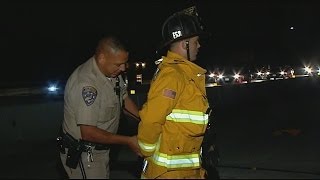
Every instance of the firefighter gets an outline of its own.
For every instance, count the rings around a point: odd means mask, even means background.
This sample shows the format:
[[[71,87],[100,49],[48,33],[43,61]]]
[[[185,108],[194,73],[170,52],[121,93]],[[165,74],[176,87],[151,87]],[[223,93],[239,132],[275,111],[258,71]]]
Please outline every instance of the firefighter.
[[[201,146],[208,121],[208,114],[206,113],[209,107],[205,86],[205,76],[206,70],[195,64],[197,54],[200,47],[199,38],[209,33],[204,32],[197,16],[180,12],[172,15],[163,23],[162,30],[163,44],[162,48],[167,48],[167,54],[161,58],[160,63],[151,83],[148,95],[147,100],[139,113],[141,120],[138,127],[138,141],[141,151],[144,156],[144,160],[141,178],[205,178],[205,171],[201,166]]]

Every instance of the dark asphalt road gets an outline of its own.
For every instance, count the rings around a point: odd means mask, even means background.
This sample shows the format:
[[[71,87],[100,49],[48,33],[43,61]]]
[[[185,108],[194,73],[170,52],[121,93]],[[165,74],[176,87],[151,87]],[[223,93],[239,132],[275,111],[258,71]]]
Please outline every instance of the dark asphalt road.
[[[320,173],[320,135],[318,118],[320,103],[320,80],[308,78],[301,79],[285,80],[235,86],[214,87],[208,90],[208,95],[214,109],[218,142],[221,158],[219,169],[220,174],[223,179],[250,179],[254,178],[265,179],[320,179]],[[2,98],[0,109],[1,119],[2,145],[0,158],[2,158],[0,178],[57,179],[63,178],[57,159],[57,153],[55,143],[55,136],[61,120],[63,103],[59,98],[53,99],[48,97],[44,100],[17,97],[15,98]],[[137,162],[137,157],[124,147],[114,149],[111,175],[112,179],[136,178]],[[139,106],[144,102],[143,95],[139,95],[140,99]],[[124,128],[123,132],[132,134]]]

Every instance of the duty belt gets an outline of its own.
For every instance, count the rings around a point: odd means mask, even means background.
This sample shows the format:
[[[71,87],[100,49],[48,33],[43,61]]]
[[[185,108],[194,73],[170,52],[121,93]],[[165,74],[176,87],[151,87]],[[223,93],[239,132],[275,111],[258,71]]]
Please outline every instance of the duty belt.
[[[81,140],[79,141],[77,140],[68,133],[63,133],[62,136],[62,142],[64,147],[68,148],[77,146],[80,142],[81,143],[86,146],[89,147],[94,147],[95,150],[106,150],[110,149],[110,146],[108,145],[95,143],[87,141]]]

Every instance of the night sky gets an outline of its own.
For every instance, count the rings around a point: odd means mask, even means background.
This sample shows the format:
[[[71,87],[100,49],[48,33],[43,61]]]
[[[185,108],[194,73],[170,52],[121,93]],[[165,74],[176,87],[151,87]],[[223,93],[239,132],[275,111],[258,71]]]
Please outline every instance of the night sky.
[[[196,4],[199,14],[206,30],[212,34],[211,38],[203,41],[197,63],[206,68],[214,66],[237,66],[273,64],[278,65],[299,65],[303,63],[319,63],[320,47],[320,4],[315,1],[284,1],[280,0],[274,1],[211,1],[207,0],[141,1],[118,0],[113,2],[109,1],[78,2],[74,1],[67,3],[51,1],[47,2],[24,2],[2,3],[0,7],[0,27],[1,71],[0,76],[2,84],[24,82],[41,82],[49,80],[65,80],[75,68],[93,55],[96,43],[104,33],[116,31],[124,36],[130,43],[130,61],[145,61],[151,65],[158,56],[154,53],[161,40],[161,30],[162,22],[173,13]]]

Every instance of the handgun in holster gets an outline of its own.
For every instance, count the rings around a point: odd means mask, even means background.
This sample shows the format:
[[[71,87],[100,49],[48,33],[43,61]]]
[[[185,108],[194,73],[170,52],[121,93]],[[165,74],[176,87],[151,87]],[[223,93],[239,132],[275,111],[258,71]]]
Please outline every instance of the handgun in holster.
[[[76,169],[77,165],[78,165],[79,161],[81,158],[82,152],[84,152],[85,148],[84,144],[83,146],[81,142],[81,140],[78,144],[78,145],[70,147],[68,150],[66,162],[66,165],[71,168]]]
[[[211,114],[211,110],[212,109],[208,108],[207,112],[209,120],[208,123],[204,136],[204,138],[201,147],[202,151],[201,156],[201,162],[202,167],[206,170],[206,179],[220,179],[218,172],[216,168],[219,162],[219,152],[216,143],[216,135],[215,128],[213,125],[213,118]]]
[[[88,147],[86,146],[84,141],[80,139],[81,140],[77,140],[74,138],[68,133],[66,133],[63,139],[63,140],[66,144],[66,146],[68,149],[66,163],[67,166],[71,168],[76,169],[77,166],[81,158],[82,152],[86,152],[88,149]]]
[[[67,153],[66,152],[66,148],[68,148],[66,163],[67,166],[71,168],[76,169],[77,166],[81,157],[82,152],[86,152],[88,147],[85,145],[84,141],[80,140],[77,140],[74,138],[68,133],[65,134],[61,131],[60,135],[57,138],[57,144],[59,151],[63,154]]]

